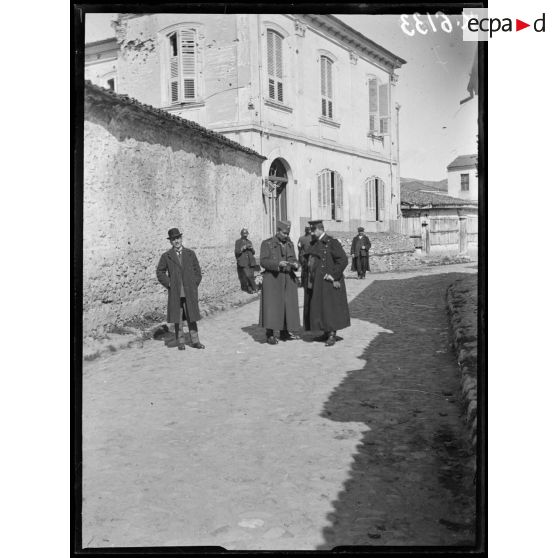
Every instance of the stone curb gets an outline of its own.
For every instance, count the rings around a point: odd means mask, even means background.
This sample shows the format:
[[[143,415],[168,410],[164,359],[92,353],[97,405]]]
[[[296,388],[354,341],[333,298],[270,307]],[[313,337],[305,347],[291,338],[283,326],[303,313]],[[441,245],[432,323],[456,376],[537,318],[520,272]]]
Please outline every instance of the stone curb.
[[[477,330],[477,310],[478,306],[477,277],[471,276],[456,281],[450,285],[447,291],[447,304],[450,320],[452,340],[461,374],[461,397],[464,407],[464,417],[466,424],[469,448],[472,454],[476,456],[477,434],[477,353],[478,349]]]
[[[122,349],[129,348],[141,348],[145,340],[151,339],[154,331],[158,328],[166,324],[166,322],[153,322],[144,328],[124,328],[127,333],[108,333],[105,339],[96,339],[89,337],[83,339],[83,361],[90,361],[105,355],[110,354]],[[243,293],[226,302],[217,301],[212,303],[200,304],[200,314],[205,317],[234,308],[240,307],[259,299],[259,294],[250,295]]]

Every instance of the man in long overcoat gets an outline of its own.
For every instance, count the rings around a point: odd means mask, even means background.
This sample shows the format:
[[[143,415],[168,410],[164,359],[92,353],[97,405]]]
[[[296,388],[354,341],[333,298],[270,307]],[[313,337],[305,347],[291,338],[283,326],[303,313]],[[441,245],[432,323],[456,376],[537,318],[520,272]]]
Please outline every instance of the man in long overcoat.
[[[252,242],[248,239],[249,231],[244,227],[241,231],[241,237],[235,243],[235,255],[237,262],[237,270],[240,282],[241,289],[251,294],[257,292],[257,286],[254,277],[254,270],[259,268],[255,258],[255,251]]]
[[[353,239],[351,248],[352,264],[351,271],[357,271],[358,279],[364,279],[366,275],[366,271],[370,271],[369,262],[369,252],[371,245],[369,238],[364,233],[364,227],[357,227],[358,234]]]
[[[308,277],[305,287],[304,310],[304,328],[308,331],[323,330],[324,334],[315,340],[326,341],[326,346],[331,346],[335,344],[337,331],[346,327],[350,326],[350,317],[343,272],[348,264],[348,258],[343,248],[338,240],[326,234],[321,220],[309,221],[314,239],[307,254],[308,260]]]
[[[164,253],[161,257],[156,270],[157,279],[168,291],[167,316],[167,322],[175,324],[175,334],[179,350],[185,350],[185,341],[183,333],[183,321],[187,322],[193,348],[202,349],[206,348],[199,340],[197,321],[201,319],[198,303],[198,289],[202,276],[197,256],[193,250],[186,248],[182,245],[182,235],[178,228],[173,228],[168,231],[168,239],[172,245],[171,249]]]
[[[260,308],[260,317],[259,326],[266,328],[266,336],[268,344],[277,344],[278,341],[274,334],[274,330],[279,330],[281,340],[299,339],[297,335],[293,335],[289,332],[301,330],[298,302],[297,281],[295,273],[299,266],[293,243],[289,238],[290,226],[290,221],[278,221],[276,235],[262,242],[260,253],[260,266],[264,269]]]

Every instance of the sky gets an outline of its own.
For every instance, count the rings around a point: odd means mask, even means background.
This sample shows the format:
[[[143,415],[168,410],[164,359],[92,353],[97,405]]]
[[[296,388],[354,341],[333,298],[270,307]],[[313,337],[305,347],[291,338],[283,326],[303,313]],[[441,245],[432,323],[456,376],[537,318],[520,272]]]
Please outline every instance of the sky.
[[[334,15],[375,42],[407,61],[397,72],[399,78],[395,91],[395,99],[400,105],[400,144],[401,176],[429,180],[440,180],[446,177],[446,167],[457,155],[476,153],[477,117],[477,98],[462,105],[458,102],[467,97],[467,86],[477,43],[463,42],[461,29],[457,23],[460,17],[449,16],[452,23],[452,32],[445,33],[434,18],[437,31],[433,32],[424,16],[428,31],[424,36],[416,32],[412,38],[402,31],[400,15]],[[99,14],[86,14],[85,39],[89,42],[115,36],[109,21],[117,14],[103,13]]]

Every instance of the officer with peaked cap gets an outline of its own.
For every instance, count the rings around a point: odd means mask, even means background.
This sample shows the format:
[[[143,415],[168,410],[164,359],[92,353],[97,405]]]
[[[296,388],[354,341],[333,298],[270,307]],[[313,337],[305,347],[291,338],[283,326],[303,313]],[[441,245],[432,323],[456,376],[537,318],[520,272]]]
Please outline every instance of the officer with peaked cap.
[[[304,309],[304,328],[308,331],[324,331],[323,335],[315,340],[325,341],[328,347],[334,345],[336,341],[336,331],[350,326],[350,317],[343,272],[348,264],[348,259],[343,248],[338,240],[325,233],[323,222],[319,220],[309,221],[311,232],[314,239],[306,256],[308,260],[308,278],[305,286]]]
[[[260,266],[264,269],[260,307],[260,316],[259,325],[266,329],[266,339],[269,344],[277,344],[278,340],[274,333],[278,329],[280,333],[279,338],[284,341],[300,338],[289,332],[301,330],[298,302],[297,279],[295,272],[299,267],[294,246],[289,237],[291,223],[287,221],[278,221],[276,235],[262,242],[260,252]]]

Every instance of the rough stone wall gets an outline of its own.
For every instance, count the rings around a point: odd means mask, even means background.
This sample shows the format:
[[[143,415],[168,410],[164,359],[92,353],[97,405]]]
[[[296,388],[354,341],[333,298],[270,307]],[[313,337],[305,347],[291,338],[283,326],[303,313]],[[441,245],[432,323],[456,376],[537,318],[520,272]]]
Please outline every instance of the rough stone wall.
[[[458,280],[449,287],[447,295],[447,300],[453,337],[453,342],[456,353],[461,374],[462,399],[466,408],[465,417],[467,425],[470,448],[474,452],[476,448],[477,436],[477,368],[478,346],[478,327],[477,316],[478,302],[477,279],[476,275]]]
[[[196,251],[203,273],[199,294],[202,308],[227,298],[228,294],[239,289],[233,245],[242,227],[249,228],[253,243],[258,246],[262,239],[261,182],[261,158],[223,143],[178,122],[174,124],[137,106],[120,102],[117,95],[105,94],[86,85],[84,134],[83,251],[83,277],[84,335],[99,335],[112,327],[132,324],[146,317],[157,319],[166,316],[166,291],[156,280],[155,269],[161,254],[170,248],[166,230],[176,226],[183,232],[185,245]]]
[[[370,233],[366,233],[371,243],[371,248],[369,252],[369,261],[371,272],[377,272],[392,271],[400,269],[406,269],[422,265],[420,260],[415,255],[415,249],[412,240],[405,236],[397,233]],[[356,232],[335,232],[331,235],[339,240],[348,256],[350,257],[351,244]],[[349,260],[349,267],[351,263]]]

